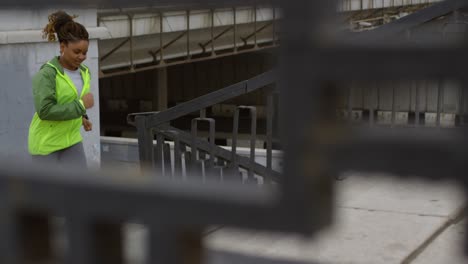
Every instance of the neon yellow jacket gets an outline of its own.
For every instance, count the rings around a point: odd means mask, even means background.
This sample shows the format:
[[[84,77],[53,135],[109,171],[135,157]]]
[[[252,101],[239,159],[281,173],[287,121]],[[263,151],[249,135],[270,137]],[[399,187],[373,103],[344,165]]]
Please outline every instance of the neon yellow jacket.
[[[89,93],[90,87],[90,79],[89,69],[83,65],[80,66],[81,75],[83,78],[83,85],[82,93],[78,95],[77,90],[73,82],[64,72],[63,68],[60,64],[57,57],[42,66],[40,70],[33,78],[33,93],[36,112],[30,124],[28,142],[30,155],[47,155],[53,152],[67,148],[82,141],[80,130],[82,123],[82,116],[87,112],[81,99],[85,94]]]

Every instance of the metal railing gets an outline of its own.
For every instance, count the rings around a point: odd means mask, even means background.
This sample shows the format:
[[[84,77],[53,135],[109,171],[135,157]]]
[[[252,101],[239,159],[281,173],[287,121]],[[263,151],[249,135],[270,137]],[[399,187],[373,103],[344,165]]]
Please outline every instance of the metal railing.
[[[137,126],[140,160],[143,169],[151,168],[157,176],[164,176],[185,178],[199,176],[204,180],[209,178],[223,181],[230,178],[237,180],[266,182],[278,181],[280,173],[272,169],[274,106],[274,98],[278,92],[274,87],[277,80],[276,71],[269,71],[245,81],[235,84],[173,107],[165,111],[150,113],[137,113],[128,115],[128,122]],[[233,114],[233,130],[231,138],[232,142],[230,151],[215,144],[216,132],[216,119],[206,117],[206,109],[228,100],[260,90],[264,91],[267,97],[266,135],[266,148],[267,158],[266,165],[262,165],[256,162],[255,155],[257,136],[257,108],[253,106],[238,106]],[[250,158],[239,155],[237,151],[237,143],[239,135],[239,123],[241,111],[248,111],[250,120]],[[187,132],[170,125],[170,121],[195,112],[200,112],[200,117],[196,117],[191,120],[191,132]],[[199,123],[206,123],[208,127],[208,140],[199,137]],[[174,141],[174,154],[171,155],[170,147],[166,140]],[[155,137],[157,144],[153,144]]]
[[[272,11],[271,20],[264,21],[259,19],[257,13],[261,11],[256,4],[249,8],[253,18],[249,22],[252,28],[251,33],[239,32],[239,26],[237,17],[239,8],[235,5],[230,8],[232,13],[232,22],[225,25],[215,25],[216,13],[220,6],[212,3],[209,7],[208,11],[203,9],[201,11],[209,13],[210,23],[206,28],[210,31],[207,37],[198,43],[191,43],[194,34],[202,34],[192,31],[200,28],[193,29],[191,24],[194,19],[192,13],[199,15],[200,10],[194,9],[198,5],[192,6],[190,4],[170,7],[141,8],[139,9],[100,11],[98,15],[98,24],[105,25],[105,17],[126,16],[128,21],[129,33],[125,39],[105,53],[99,60],[103,62],[120,50],[129,42],[128,57],[129,65],[118,67],[112,70],[103,68],[100,73],[101,77],[109,77],[134,72],[160,68],[183,63],[192,63],[221,57],[249,52],[253,52],[278,46],[277,24],[280,17],[275,7],[261,7]],[[137,43],[144,41],[134,34],[135,15],[148,14],[156,15],[160,31],[146,34],[146,36],[158,36],[158,44],[155,48],[146,50],[149,56],[145,59],[140,58],[139,63],[135,58]],[[179,34],[170,39],[164,34],[171,33],[164,29],[172,26],[168,23],[167,12],[183,12],[179,19],[186,21],[185,29],[172,32]],[[183,52],[177,51],[177,54],[165,54],[169,49],[177,43],[182,46]],[[221,37],[225,38],[232,33],[232,42],[218,47],[217,42]],[[271,31],[271,36],[259,42],[259,35],[267,29]],[[226,8],[221,5],[221,11],[225,12]],[[152,56],[152,61],[147,60]],[[242,36],[241,33],[249,35]]]

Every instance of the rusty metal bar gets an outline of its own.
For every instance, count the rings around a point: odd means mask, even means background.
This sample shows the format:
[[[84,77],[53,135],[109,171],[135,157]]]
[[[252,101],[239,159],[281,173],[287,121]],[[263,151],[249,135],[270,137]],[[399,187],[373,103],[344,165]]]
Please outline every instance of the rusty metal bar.
[[[212,42],[218,39],[225,34],[234,28],[234,26],[232,26],[230,27],[225,29],[220,33],[218,35],[214,36],[213,40],[209,40],[207,42],[203,43],[199,43],[199,45],[202,49],[204,54],[206,51],[206,46],[214,43]]]
[[[105,60],[119,49],[123,46],[129,41],[130,41],[131,38],[129,37],[127,38],[110,51],[101,57],[100,60],[101,62]]]
[[[186,34],[187,34],[187,32],[183,32],[175,38],[164,45],[163,45],[161,50],[161,48],[158,49],[154,51],[148,51],[149,54],[152,55],[154,63],[155,61],[156,63],[156,55],[162,51],[162,49],[165,49],[166,49],[179,40]]]
[[[244,46],[248,46],[247,45],[248,38],[249,39],[253,37],[257,35],[256,34],[262,31],[268,27],[269,26],[273,24],[272,22],[268,22],[268,23],[261,27],[255,30],[256,31],[252,33],[245,37],[240,37],[244,43]]]

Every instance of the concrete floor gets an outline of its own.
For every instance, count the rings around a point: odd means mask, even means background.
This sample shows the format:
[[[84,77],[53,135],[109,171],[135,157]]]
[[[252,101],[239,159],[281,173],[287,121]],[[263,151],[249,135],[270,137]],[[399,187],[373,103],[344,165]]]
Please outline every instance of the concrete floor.
[[[457,264],[468,263],[468,258],[463,257],[460,249],[465,235],[465,221],[460,221],[465,202],[464,195],[455,183],[447,182],[428,182],[417,180],[404,180],[388,177],[374,177],[380,175],[352,175],[343,181],[337,183],[336,217],[333,226],[312,238],[307,238],[285,234],[279,234],[224,228],[212,233],[205,238],[205,243],[210,250],[208,257],[209,263],[357,263],[367,263],[371,264],[386,263],[390,264],[397,263],[431,264],[442,263]],[[143,226],[132,225],[127,228],[127,254],[129,262],[135,264],[144,263],[144,241],[147,233]]]

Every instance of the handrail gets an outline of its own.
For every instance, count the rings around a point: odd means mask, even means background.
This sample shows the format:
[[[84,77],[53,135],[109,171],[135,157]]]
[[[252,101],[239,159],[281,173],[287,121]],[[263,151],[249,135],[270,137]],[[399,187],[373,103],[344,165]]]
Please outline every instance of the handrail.
[[[251,131],[250,158],[243,157],[237,154],[235,142],[231,150],[227,150],[215,145],[214,140],[216,121],[210,117],[210,142],[197,138],[197,118],[192,120],[192,135],[171,126],[170,121],[189,114],[199,112],[201,117],[206,117],[202,112],[207,108],[220,103],[258,90],[276,82],[278,76],[275,70],[271,70],[244,81],[237,83],[160,112],[154,112],[134,113],[127,116],[128,123],[137,126],[140,164],[143,169],[154,167],[161,171],[162,176],[166,176],[165,157],[171,154],[164,154],[164,142],[166,138],[178,142],[179,147],[183,145],[190,146],[190,155],[187,159],[181,156],[179,148],[173,159],[180,166],[170,166],[179,171],[183,170],[178,159],[184,159],[186,167],[189,162],[195,176],[197,170],[201,168],[201,176],[211,175],[215,167],[215,159],[222,163],[226,162],[230,163],[218,167],[220,179],[224,179],[224,170],[231,172],[242,173],[239,168],[249,171],[247,177],[241,180],[256,181],[255,177],[259,176],[268,182],[277,182],[280,177],[280,173],[271,169],[272,131],[267,131],[267,162],[268,166],[261,165],[255,161],[256,124],[257,120],[256,114],[251,115]],[[247,106],[238,106],[234,117],[234,128],[232,137],[234,142],[238,133],[239,111]],[[277,92],[276,87],[267,90],[268,108],[271,112],[273,102],[270,97]],[[198,153],[209,153],[210,160],[205,164],[205,159],[198,160]],[[271,113],[266,120],[268,129],[272,130],[273,114]],[[252,113],[256,113],[255,106],[247,107]],[[157,144],[155,148],[153,142],[155,134],[157,138]],[[207,175],[206,170],[210,171]],[[182,173],[184,178],[186,174]]]
[[[132,113],[127,116],[127,122],[130,124],[135,126],[135,120],[136,116],[148,116],[146,123],[147,127],[153,128],[170,121],[188,114],[199,111],[208,107],[253,91],[257,90],[277,81],[278,77],[275,70],[271,70],[247,80],[229,86],[202,96],[180,104],[161,112],[154,112]]]
[[[210,143],[205,140],[195,139],[198,148],[206,152],[210,151],[210,147],[214,147],[213,152],[215,156],[223,158],[225,160],[231,160],[231,151],[218,146],[217,145],[211,146]],[[192,143],[192,139],[190,133],[184,131],[171,126],[163,126],[159,132],[168,137],[172,137],[175,132],[178,136],[178,140],[183,143],[189,145]],[[248,157],[237,155],[237,162],[239,166],[248,169],[250,165],[250,161]],[[263,175],[268,174],[267,169],[265,166],[255,162],[254,165],[253,170],[256,174]],[[276,171],[272,171],[271,176],[273,179],[278,180],[280,176],[280,173]]]

